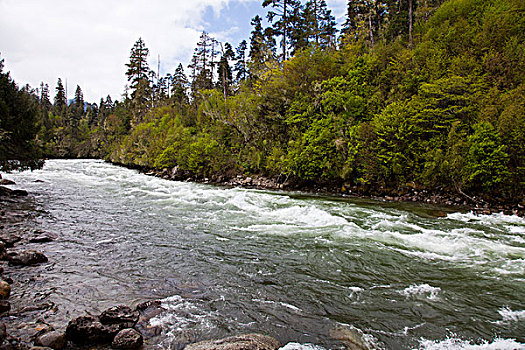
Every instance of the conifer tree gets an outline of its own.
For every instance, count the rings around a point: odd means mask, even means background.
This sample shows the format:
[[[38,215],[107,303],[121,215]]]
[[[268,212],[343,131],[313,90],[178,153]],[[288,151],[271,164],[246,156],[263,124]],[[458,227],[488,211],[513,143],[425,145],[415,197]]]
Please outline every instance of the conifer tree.
[[[149,79],[150,70],[147,62],[147,58],[149,54],[149,50],[146,46],[142,38],[139,38],[131,50],[130,57],[130,62],[126,65],[128,68],[126,74],[131,84],[132,93],[131,94],[132,104],[134,108],[134,122],[137,123],[142,119],[149,105],[151,98],[151,87]]]
[[[67,98],[65,92],[64,86],[63,86],[61,78],[58,78],[56,90],[56,94],[54,99],[54,103],[55,113],[59,114],[63,112],[67,105]]]
[[[272,9],[268,13],[267,17],[273,24],[273,34],[276,35],[281,36],[282,60],[283,61],[287,60],[287,55],[291,30],[297,20],[297,17],[293,15],[298,13],[297,9],[300,5],[300,2],[296,0],[264,0],[262,4],[264,8],[271,5]]]
[[[172,76],[171,87],[172,99],[177,102],[182,103],[187,103],[188,101],[187,95],[187,91],[189,84],[188,80],[184,72],[184,68],[180,62],[179,65]]]
[[[218,69],[218,86],[222,91],[225,99],[230,93],[230,88],[232,80],[232,71],[230,66],[229,61],[233,59],[235,55],[231,46],[229,43],[226,43],[223,48],[221,58],[219,62]]]
[[[236,50],[236,54],[235,58],[236,62],[234,68],[235,74],[236,72],[235,79],[238,82],[246,80],[247,74],[247,67],[246,56],[247,44],[246,40],[243,40],[239,45]]]

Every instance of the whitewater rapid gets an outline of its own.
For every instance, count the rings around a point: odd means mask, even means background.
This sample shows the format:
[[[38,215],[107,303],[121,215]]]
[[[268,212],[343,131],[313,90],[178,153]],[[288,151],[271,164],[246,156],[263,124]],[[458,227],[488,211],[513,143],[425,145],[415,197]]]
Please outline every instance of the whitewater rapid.
[[[10,174],[19,187],[30,191],[42,214],[38,221],[48,229],[61,234],[61,241],[49,246],[48,256],[56,259],[50,271],[53,282],[41,287],[50,289],[49,299],[72,314],[82,309],[95,311],[119,301],[133,303],[144,299],[161,298],[166,311],[151,322],[167,329],[164,346],[175,348],[188,337],[194,340],[257,331],[277,337],[285,345],[282,349],[332,349],[341,345],[330,335],[340,325],[359,329],[372,347],[393,349],[525,349],[525,219],[501,214],[483,215],[417,204],[391,204],[359,199],[336,198],[306,194],[217,187],[193,183],[168,181],[94,160],[49,160],[43,170]],[[84,295],[77,295],[66,286],[71,278],[81,280],[92,289]]]

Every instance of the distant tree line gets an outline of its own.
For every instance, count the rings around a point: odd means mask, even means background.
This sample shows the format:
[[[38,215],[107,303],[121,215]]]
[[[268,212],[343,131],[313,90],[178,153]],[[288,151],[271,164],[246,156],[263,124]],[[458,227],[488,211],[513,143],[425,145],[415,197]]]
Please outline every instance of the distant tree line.
[[[460,196],[477,196],[494,201],[523,201],[525,190],[525,8],[522,0],[356,0],[348,1],[346,18],[340,32],[325,1],[264,0],[261,5],[268,9],[268,28],[260,16],[253,17],[251,36],[236,46],[219,42],[204,32],[200,37],[189,66],[177,65],[172,73],[162,76],[148,67],[149,50],[140,38],[131,49],[127,73],[129,84],[121,102],[102,99],[99,105],[84,103],[80,88],[69,106],[61,96],[61,81],[57,83],[55,102],[50,103],[48,88],[42,85],[38,91],[39,131],[37,139],[47,156],[74,157],[99,157],[123,164],[163,169],[175,167],[195,177],[226,177],[241,174],[261,174],[300,183],[339,186],[343,192],[350,190],[365,193],[403,193],[411,189],[456,193]]]

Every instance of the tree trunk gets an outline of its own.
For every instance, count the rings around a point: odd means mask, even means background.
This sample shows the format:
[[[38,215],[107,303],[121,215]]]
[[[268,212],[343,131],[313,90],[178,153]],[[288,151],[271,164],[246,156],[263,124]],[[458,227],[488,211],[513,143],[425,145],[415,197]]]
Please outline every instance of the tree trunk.
[[[413,38],[412,34],[413,22],[413,0],[409,0],[409,48],[412,49],[413,47]]]
[[[283,51],[283,62],[286,61],[286,41],[288,20],[287,17],[287,0],[285,0],[283,4],[283,37],[282,41]]]
[[[372,49],[374,46],[374,38],[372,24],[371,18],[372,14],[370,12],[369,17],[369,31],[371,43]]]

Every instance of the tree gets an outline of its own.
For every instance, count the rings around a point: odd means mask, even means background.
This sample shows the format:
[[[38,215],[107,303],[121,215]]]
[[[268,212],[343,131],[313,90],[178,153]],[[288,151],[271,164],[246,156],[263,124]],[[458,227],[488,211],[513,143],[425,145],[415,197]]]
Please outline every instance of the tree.
[[[56,90],[56,94],[54,99],[54,103],[55,113],[62,113],[67,106],[67,98],[65,92],[64,86],[63,86],[61,78],[58,78]]]
[[[282,60],[284,62],[287,58],[287,54],[291,29],[297,19],[293,14],[298,12],[295,10],[300,6],[300,2],[296,0],[264,0],[262,6],[266,7],[271,5],[272,9],[268,12],[267,17],[273,24],[273,34],[276,35],[281,36]]]
[[[235,55],[231,46],[229,43],[226,43],[222,50],[222,55],[218,67],[218,87],[222,90],[225,100],[230,93],[230,88],[232,80],[233,80],[231,67],[230,66],[229,61],[233,59]]]
[[[236,62],[234,67],[235,75],[235,79],[237,82],[246,80],[247,74],[247,64],[246,60],[247,58],[246,56],[247,44],[246,40],[243,40],[239,45],[236,50],[236,54],[235,58]]]
[[[37,123],[38,119],[38,97],[33,95],[26,89],[19,89],[8,73],[3,73],[4,60],[0,59],[0,170],[5,171],[20,170],[29,168],[34,169],[41,167],[44,163],[41,159],[41,149],[38,145],[35,138],[38,131]]]
[[[129,68],[126,73],[128,79],[131,83],[131,87],[132,91],[131,96],[134,109],[135,118],[135,122],[139,122],[143,117],[149,105],[151,94],[151,87],[149,79],[150,70],[147,62],[147,58],[149,54],[149,50],[146,46],[142,38],[139,38],[131,50],[130,57],[130,62],[125,65]]]
[[[180,62],[179,65],[172,76],[171,89],[172,99],[177,102],[182,104],[188,102],[187,91],[189,84],[188,80],[184,72],[183,66]]]
[[[203,32],[195,50],[190,64],[188,67],[192,70],[191,79],[192,79],[191,84],[193,98],[196,98],[198,91],[213,88],[213,71],[215,51],[215,46],[216,40],[210,37],[208,33]]]
[[[83,116],[85,109],[85,104],[82,90],[79,85],[77,85],[75,93],[75,97],[73,103],[73,108],[74,112],[73,113],[74,118],[78,121]]]
[[[380,31],[386,19],[389,10],[387,1],[373,0],[349,0],[347,10],[347,18],[342,30],[344,34],[352,39],[356,39],[368,37],[371,45],[373,48],[380,33]]]

